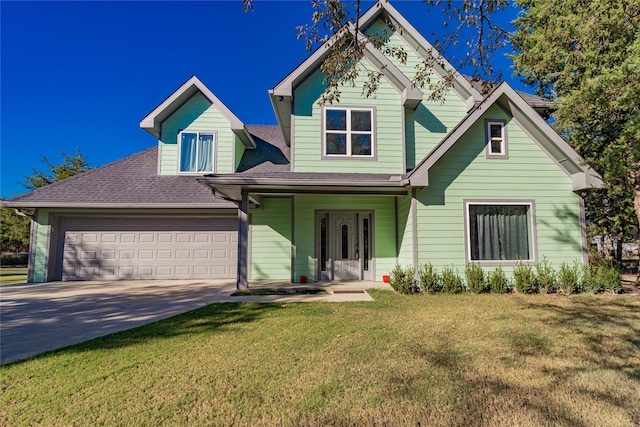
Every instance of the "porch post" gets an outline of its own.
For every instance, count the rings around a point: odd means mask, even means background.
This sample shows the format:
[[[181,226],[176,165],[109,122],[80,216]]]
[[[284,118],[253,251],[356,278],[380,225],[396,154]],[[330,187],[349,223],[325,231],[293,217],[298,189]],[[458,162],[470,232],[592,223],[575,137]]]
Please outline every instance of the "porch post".
[[[248,193],[242,189],[241,196],[241,200],[238,211],[238,243],[237,266],[237,281],[236,285],[237,289],[248,288],[247,275],[248,238]]]

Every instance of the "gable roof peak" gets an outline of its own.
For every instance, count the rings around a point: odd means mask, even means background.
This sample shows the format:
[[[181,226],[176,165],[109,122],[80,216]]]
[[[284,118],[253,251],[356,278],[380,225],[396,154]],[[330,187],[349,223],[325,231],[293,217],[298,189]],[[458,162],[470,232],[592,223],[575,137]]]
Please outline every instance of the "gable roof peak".
[[[158,139],[160,136],[161,128],[164,121],[173,114],[197,93],[201,93],[205,98],[209,100],[228,121],[231,129],[241,140],[247,148],[255,148],[256,144],[242,121],[236,116],[208,88],[194,75],[193,75],[146,116],[140,122],[140,127],[147,131]]]

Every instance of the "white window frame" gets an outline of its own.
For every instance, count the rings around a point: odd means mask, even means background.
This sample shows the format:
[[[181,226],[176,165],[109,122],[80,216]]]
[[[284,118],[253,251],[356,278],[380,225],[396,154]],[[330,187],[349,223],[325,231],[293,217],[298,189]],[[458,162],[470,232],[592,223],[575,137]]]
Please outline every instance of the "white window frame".
[[[324,106],[322,109],[322,158],[327,159],[360,159],[371,160],[376,158],[376,111],[375,107],[352,106]],[[326,113],[331,110],[342,110],[346,112],[346,121],[347,119],[346,131],[336,130],[326,130]],[[368,111],[371,115],[371,131],[351,131],[351,111]],[[328,133],[337,134],[342,134],[346,135],[346,154],[327,154],[327,148],[326,137]],[[352,150],[351,135],[371,135],[371,154],[367,155],[353,155]]]
[[[465,263],[468,265],[472,263],[484,266],[514,266],[521,262],[530,265],[536,265],[538,262],[537,239],[535,200],[478,200],[466,199],[463,201],[464,209],[464,231],[465,253]],[[507,206],[528,206],[528,214],[529,226],[528,233],[529,259],[517,260],[475,260],[471,259],[471,255],[470,214],[470,205]]]
[[[486,119],[485,122],[486,148],[486,157],[489,159],[493,158],[498,159],[508,159],[507,129],[506,120],[492,119]],[[491,127],[496,125],[500,126],[501,132],[501,137],[497,138],[491,136]],[[495,140],[500,140],[500,152],[492,152],[492,142]]]
[[[183,175],[200,175],[212,173],[215,173],[216,167],[217,138],[217,131],[193,130],[184,129],[178,132],[177,141],[177,147],[178,151],[177,156],[177,173]],[[182,151],[181,147],[182,143],[182,133],[192,134],[196,134],[196,141],[198,141],[201,134],[204,135],[213,135],[212,159],[211,160],[212,169],[209,171],[196,171],[194,172],[181,170],[182,156]],[[197,143],[196,146],[196,164],[199,158],[199,153],[197,153]]]

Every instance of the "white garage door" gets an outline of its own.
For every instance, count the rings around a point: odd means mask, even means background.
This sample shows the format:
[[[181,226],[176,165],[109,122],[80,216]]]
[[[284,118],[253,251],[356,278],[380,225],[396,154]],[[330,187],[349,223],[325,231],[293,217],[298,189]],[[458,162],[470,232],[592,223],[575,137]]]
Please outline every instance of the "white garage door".
[[[115,217],[111,218],[81,217],[68,217],[61,220],[63,241],[61,280],[171,279],[235,278],[237,269],[237,217],[173,217]]]

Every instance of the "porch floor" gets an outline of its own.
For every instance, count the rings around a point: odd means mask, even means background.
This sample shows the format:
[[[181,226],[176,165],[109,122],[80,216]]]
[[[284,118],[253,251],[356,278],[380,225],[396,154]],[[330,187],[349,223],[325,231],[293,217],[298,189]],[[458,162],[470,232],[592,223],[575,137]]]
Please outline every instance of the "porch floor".
[[[337,290],[337,293],[349,291],[375,289],[392,290],[391,286],[387,283],[370,281],[358,280],[330,281],[325,281],[302,283],[293,283],[280,280],[254,280],[249,282],[249,289],[262,288],[317,288],[325,290],[328,293],[333,293]]]

